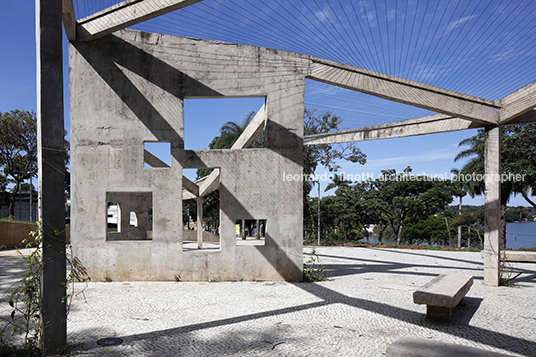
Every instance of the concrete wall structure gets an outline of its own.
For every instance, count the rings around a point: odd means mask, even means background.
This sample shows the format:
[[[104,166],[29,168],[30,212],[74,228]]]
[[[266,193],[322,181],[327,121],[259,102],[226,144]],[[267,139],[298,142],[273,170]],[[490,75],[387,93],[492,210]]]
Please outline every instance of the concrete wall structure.
[[[70,73],[72,205],[71,236],[74,256],[79,258],[92,278],[99,279],[108,276],[115,280],[173,280],[177,273],[184,280],[206,280],[216,277],[226,280],[300,280],[302,276],[302,181],[283,181],[283,174],[302,175],[303,119],[305,79],[309,69],[309,57],[270,49],[125,30],[88,42],[72,42],[69,49]],[[183,99],[189,98],[266,97],[267,119],[265,129],[267,149],[205,150],[184,150]],[[220,193],[221,249],[217,251],[199,250],[183,252],[182,201],[182,168],[206,168],[220,168]],[[111,192],[113,197],[152,193],[152,239],[113,239],[107,232],[107,205]],[[236,221],[242,219],[266,219],[266,246],[236,246]],[[144,142],[171,142],[171,165],[167,167],[144,167]]]
[[[116,280],[168,280],[178,273],[186,280],[206,280],[214,276],[226,280],[247,279],[300,279],[302,271],[302,182],[283,179],[289,175],[301,177],[302,144],[309,145],[399,137],[483,127],[489,132],[498,133],[499,126],[535,121],[536,81],[497,101],[488,100],[309,56],[258,47],[124,30],[98,38],[107,29],[70,44],[72,145],[72,223],[74,251],[94,277],[110,276]],[[431,116],[347,131],[315,135],[303,139],[303,113],[305,78],[369,94],[438,112]],[[184,150],[183,98],[217,98],[221,97],[264,97],[267,101],[231,150]],[[182,252],[181,200],[202,197],[216,188],[220,187],[221,251],[216,253],[203,251],[203,238],[198,235],[198,251]],[[135,231],[141,227],[128,228],[135,242],[125,233],[107,234],[105,222],[107,199],[111,193],[129,201],[128,195],[152,195],[152,205],[133,213],[145,217],[150,209],[153,214],[152,235]],[[485,283],[497,286],[500,275],[497,224],[499,217],[495,206],[500,195],[498,182],[487,182],[486,189]],[[243,219],[266,220],[266,245],[262,247],[237,247],[234,233],[236,221]],[[171,166],[144,152],[143,143],[149,141],[171,142]],[[492,138],[487,134],[486,174],[499,172],[499,133]],[[182,177],[182,168],[216,168],[207,178],[193,183]],[[267,149],[245,149],[260,129],[264,122]],[[143,167],[144,161],[153,167]],[[200,209],[198,221],[203,221]]]

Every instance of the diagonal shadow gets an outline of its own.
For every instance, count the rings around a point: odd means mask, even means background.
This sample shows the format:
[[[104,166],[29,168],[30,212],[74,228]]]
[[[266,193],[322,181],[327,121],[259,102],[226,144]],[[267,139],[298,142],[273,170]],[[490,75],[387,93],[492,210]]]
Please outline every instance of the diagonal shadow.
[[[419,270],[411,271],[406,271],[400,270],[406,268],[437,268],[437,266],[406,264],[390,264],[386,265],[382,264],[375,265],[371,264],[367,265],[337,264],[321,264],[327,276],[332,277],[337,277],[346,276],[369,273],[382,273],[402,275],[413,276],[422,276],[437,277],[439,273],[418,271]],[[474,271],[474,269],[466,268],[444,267],[440,267],[443,269],[467,270]],[[478,280],[484,279],[478,275],[477,277],[473,277],[473,279]]]
[[[477,310],[483,299],[475,298],[465,298],[465,305],[459,306],[457,312],[450,323],[443,323],[427,320],[424,314],[390,305],[360,298],[348,296],[332,290],[320,284],[296,283],[294,285],[307,292],[322,299],[322,301],[246,315],[184,326],[145,333],[129,335],[120,337],[130,340],[141,340],[154,338],[155,333],[169,335],[187,333],[194,331],[239,323],[271,316],[281,315],[325,306],[333,304],[343,304],[363,310],[378,314],[410,324],[423,327],[451,335],[457,336],[493,347],[507,350],[511,352],[529,356],[531,352],[536,351],[536,342],[514,337],[506,334],[468,325],[472,317]],[[471,330],[470,334],[459,328],[459,325]]]
[[[433,255],[434,258],[446,260],[460,262],[471,264],[480,265],[484,264],[483,263],[474,261],[448,257],[441,256],[437,256]],[[409,252],[397,250],[393,250],[393,252],[400,254],[415,255],[427,257],[433,257],[431,256],[431,255],[416,253],[418,252]],[[373,250],[385,249],[386,248],[367,248]]]

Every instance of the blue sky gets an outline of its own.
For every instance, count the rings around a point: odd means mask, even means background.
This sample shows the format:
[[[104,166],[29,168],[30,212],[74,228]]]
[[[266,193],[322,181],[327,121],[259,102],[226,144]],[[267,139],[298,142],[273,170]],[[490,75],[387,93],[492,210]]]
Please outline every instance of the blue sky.
[[[16,109],[36,110],[35,24],[34,1],[3,0],[3,9],[0,13],[0,49],[0,112]],[[376,178],[382,169],[395,169],[399,171],[410,165],[415,174],[446,174],[454,167],[461,168],[463,162],[455,163],[454,158],[459,151],[458,144],[463,139],[476,134],[475,130],[464,131],[406,138],[361,142],[357,145],[367,154],[367,165],[362,165],[343,162],[340,172],[354,175],[368,172]],[[427,111],[389,102],[389,111],[382,109],[388,107],[384,100],[337,88],[308,81],[305,100],[307,108],[319,110],[330,110],[344,118],[345,127],[350,128],[380,124],[368,116],[370,110],[375,114],[387,113],[391,121],[431,114]],[[212,100],[209,106],[205,100],[187,100],[185,104],[185,137],[186,148],[197,149],[208,148],[208,143],[218,134],[218,130],[226,121],[241,121],[244,116],[251,111],[257,111],[263,103],[263,99],[226,99]],[[478,197],[474,199],[464,198],[466,204],[483,204],[483,197]],[[527,205],[521,197],[512,197],[509,205]],[[67,70],[67,50],[64,46],[66,96],[68,93]],[[348,104],[360,101],[368,103],[360,107]],[[68,100],[65,96],[65,114],[68,119]],[[319,169],[316,174],[322,174],[325,170]],[[326,186],[328,182],[322,182],[322,187]],[[68,120],[65,128],[69,129]]]

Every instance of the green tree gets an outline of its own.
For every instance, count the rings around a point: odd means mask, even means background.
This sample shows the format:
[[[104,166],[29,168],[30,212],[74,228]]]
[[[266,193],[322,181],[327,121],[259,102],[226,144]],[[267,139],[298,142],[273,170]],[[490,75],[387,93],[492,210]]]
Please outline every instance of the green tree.
[[[408,219],[405,225],[403,236],[405,241],[411,244],[415,243],[419,244],[424,243],[431,245],[437,244],[444,245],[448,242],[448,235],[443,216],[437,215],[430,215],[427,217],[419,217],[413,216]]]
[[[10,219],[14,219],[14,207],[17,193],[22,182],[37,174],[37,146],[36,117],[33,111],[18,110],[14,110],[9,112],[0,113],[0,164],[2,171],[4,186],[4,191],[7,184],[13,185],[8,198],[9,204],[9,215]]]
[[[230,149],[232,146],[244,131],[256,114],[253,110],[252,112],[247,113],[240,123],[229,121],[220,128],[220,135],[214,138],[209,145],[209,149]],[[253,142],[248,146],[251,148],[260,148],[265,147],[265,141],[263,132],[261,132]]]
[[[324,191],[325,192],[333,188],[336,188],[337,190],[342,187],[348,187],[351,183],[351,181],[349,181],[345,180],[344,174],[339,175],[335,173],[332,177],[332,182],[327,185]]]
[[[424,218],[432,214],[435,214],[443,211],[445,206],[451,203],[454,195],[458,192],[457,188],[451,181],[445,180],[433,179],[422,176],[411,176],[411,168],[407,167],[402,173],[397,173],[395,169],[386,170],[382,170],[382,175],[374,181],[371,190],[373,198],[382,204],[378,205],[377,207],[388,221],[397,238],[397,244],[401,243],[403,236],[403,228],[406,219],[410,217]]]
[[[355,143],[347,143],[345,144],[330,144],[312,145],[304,146],[303,160],[304,162],[303,170],[305,175],[312,176],[319,164],[325,167],[330,171],[337,171],[340,167],[339,163],[341,159],[355,163],[366,164],[366,156]],[[342,130],[343,119],[334,115],[328,111],[317,114],[316,111],[306,109],[304,113],[304,136],[332,132]]]
[[[512,195],[521,194],[529,204],[536,208],[536,204],[528,197],[536,194],[536,155],[536,124],[528,124],[526,125],[517,125],[501,128],[501,172],[507,179],[501,181],[501,225],[500,234],[501,248],[505,248],[506,240],[506,205]],[[468,147],[456,156],[455,161],[462,159],[470,158],[469,162],[459,171],[463,176],[485,174],[484,162],[485,132],[481,128],[476,135],[461,141],[458,145]],[[483,194],[485,189],[485,181],[463,180],[463,186],[471,197]],[[521,174],[524,180],[518,180],[509,174]]]

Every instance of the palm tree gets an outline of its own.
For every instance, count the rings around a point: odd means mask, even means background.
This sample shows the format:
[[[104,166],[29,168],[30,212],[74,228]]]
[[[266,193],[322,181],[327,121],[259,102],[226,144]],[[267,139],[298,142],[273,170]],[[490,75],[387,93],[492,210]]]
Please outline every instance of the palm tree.
[[[232,147],[232,146],[244,131],[254,117],[256,113],[253,111],[246,114],[241,123],[237,123],[232,121],[229,121],[220,128],[220,136],[215,137],[209,145],[209,149],[228,149]],[[265,147],[264,134],[261,132],[257,137],[253,143],[248,147],[252,148],[258,148]]]
[[[338,174],[334,174],[332,180],[332,182],[326,186],[325,192],[333,188],[336,188],[336,192],[338,191],[340,187],[348,187],[351,182],[344,179],[344,173],[339,176]]]
[[[502,250],[505,246],[506,240],[506,224],[505,217],[507,204],[512,194],[521,194],[531,205],[536,206],[528,197],[528,191],[535,192],[536,182],[536,159],[534,155],[536,148],[536,125],[532,124],[518,125],[501,128],[501,173],[525,174],[523,181],[507,180],[501,182],[501,226],[500,233]],[[467,158],[472,158],[460,171],[460,175],[485,174],[484,164],[485,132],[481,128],[476,135],[460,142],[458,146],[468,146],[468,149],[462,151],[456,156],[455,161]],[[463,187],[471,197],[483,194],[485,187],[483,181],[462,180]]]

